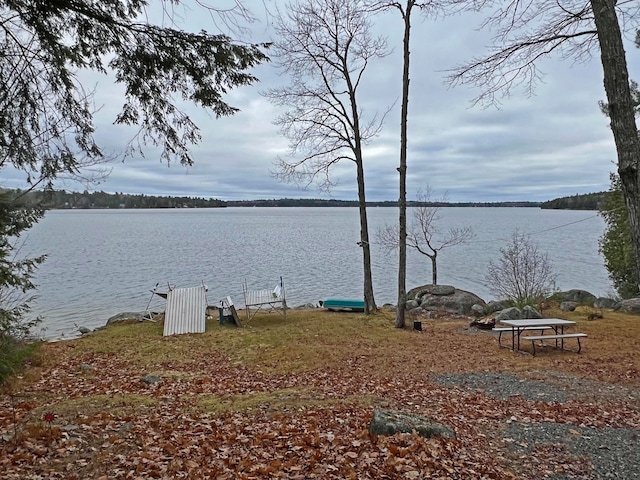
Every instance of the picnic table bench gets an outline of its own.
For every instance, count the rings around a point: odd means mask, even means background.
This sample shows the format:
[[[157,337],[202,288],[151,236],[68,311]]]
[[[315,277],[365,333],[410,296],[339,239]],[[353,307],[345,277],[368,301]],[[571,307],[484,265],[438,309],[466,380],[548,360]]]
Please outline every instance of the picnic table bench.
[[[557,348],[558,344],[558,340],[561,340],[561,349],[565,350],[564,345],[564,339],[575,338],[578,343],[578,348],[577,353],[580,353],[581,349],[581,344],[580,339],[588,336],[584,333],[564,333],[562,334],[528,336],[522,338],[532,341],[533,351],[533,356],[536,353],[535,344],[536,341],[555,340]]]

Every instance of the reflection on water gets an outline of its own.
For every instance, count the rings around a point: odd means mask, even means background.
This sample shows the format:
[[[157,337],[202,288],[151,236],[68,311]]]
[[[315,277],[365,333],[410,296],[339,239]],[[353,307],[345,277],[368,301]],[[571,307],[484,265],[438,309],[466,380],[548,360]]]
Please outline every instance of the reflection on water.
[[[92,328],[103,325],[108,317],[124,311],[143,311],[150,300],[150,291],[155,285],[196,286],[203,282],[209,287],[208,302],[214,305],[229,294],[238,305],[242,305],[242,283],[246,280],[250,288],[271,288],[283,275],[290,306],[317,302],[326,297],[362,297],[362,254],[359,245],[358,208],[228,208],[193,210],[130,210],[52,211],[29,232],[23,251],[31,255],[47,253],[48,257],[36,274],[39,298],[34,304],[34,313],[44,316],[47,338],[74,335],[77,324]],[[532,234],[542,251],[548,253],[559,276],[559,289],[583,288],[597,295],[606,295],[612,291],[596,245],[605,225],[595,212],[553,211],[530,208],[442,208],[438,228],[444,232],[453,226],[472,226],[476,235],[470,243],[441,251],[438,256],[439,283],[471,291],[488,301],[492,297],[483,277],[489,260],[498,258],[500,248],[506,245],[515,229]],[[378,304],[395,303],[397,295],[397,254],[372,243],[372,256],[375,300]],[[431,282],[430,259],[411,250],[408,255],[407,288]],[[372,242],[379,227],[397,222],[397,208],[372,208],[368,212]],[[164,308],[160,298],[155,297],[151,307]]]

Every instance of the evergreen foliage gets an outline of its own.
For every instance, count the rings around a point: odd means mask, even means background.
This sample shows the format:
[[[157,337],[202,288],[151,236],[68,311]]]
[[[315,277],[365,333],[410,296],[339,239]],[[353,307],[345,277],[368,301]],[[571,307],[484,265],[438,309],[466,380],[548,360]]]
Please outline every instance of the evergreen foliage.
[[[181,109],[179,102],[188,101],[211,110],[218,116],[232,115],[238,110],[226,102],[223,95],[235,87],[254,83],[258,79],[245,71],[268,59],[262,51],[267,45],[248,45],[233,41],[225,35],[202,32],[193,33],[145,22],[147,2],[139,0],[65,0],[47,1],[25,0],[0,0],[0,44],[0,158],[3,167],[8,162],[26,173],[28,182],[50,182],[62,173],[77,174],[83,161],[92,163],[104,157],[94,138],[92,94],[83,88],[78,72],[83,69],[104,73],[114,71],[116,82],[124,86],[123,106],[114,123],[137,126],[140,154],[144,144],[149,142],[162,148],[161,157],[167,161],[177,160],[184,164],[193,163],[187,147],[201,139],[199,129]],[[165,0],[161,4],[179,4],[180,0]]]
[[[17,368],[19,367],[32,350],[32,345],[28,342],[31,329],[39,323],[39,319],[27,319],[26,316],[30,311],[29,301],[33,298],[28,295],[35,287],[32,281],[32,276],[37,266],[44,260],[44,256],[32,258],[20,258],[20,236],[42,217],[44,211],[36,205],[29,205],[23,196],[18,196],[9,192],[0,193],[0,384]]]
[[[599,212],[606,222],[606,229],[599,241],[599,249],[605,260],[605,266],[616,291],[621,298],[629,298],[640,296],[640,290],[636,281],[634,249],[629,228],[628,214],[621,188],[619,176],[611,173],[611,186],[610,193]]]
[[[600,213],[606,224],[605,232],[599,240],[599,250],[605,259],[605,267],[617,293],[622,299],[635,297],[640,295],[640,287],[638,279],[636,261],[636,251],[634,246],[629,223],[629,213],[625,200],[620,176],[616,174],[610,174],[611,185],[604,202],[600,209]],[[630,86],[635,115],[640,114],[640,88],[637,82],[630,80]],[[599,105],[603,114],[609,117],[610,113],[609,103],[601,101]],[[640,47],[640,30],[635,44]]]
[[[607,200],[609,192],[595,192],[597,193],[582,194],[578,194],[571,196],[557,198],[540,204],[540,208],[545,209],[556,209],[579,210],[599,210]]]

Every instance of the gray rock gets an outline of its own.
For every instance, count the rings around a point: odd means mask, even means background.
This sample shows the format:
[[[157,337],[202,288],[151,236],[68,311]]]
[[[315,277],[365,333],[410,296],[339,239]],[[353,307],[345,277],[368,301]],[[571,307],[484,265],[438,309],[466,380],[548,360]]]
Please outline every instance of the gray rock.
[[[565,301],[560,303],[560,309],[563,311],[574,311],[578,305],[578,303],[574,301]]]
[[[448,285],[425,285],[425,293],[432,295],[451,295],[455,293],[455,287]]]
[[[453,294],[449,295],[440,295],[424,294],[420,300],[420,306],[423,310],[436,311],[441,311],[451,313],[466,315],[472,313],[472,306],[478,304],[484,308],[485,303],[481,298],[474,294],[463,290],[455,289]]]
[[[86,364],[81,364],[79,368],[82,371],[90,371],[94,370],[94,367],[92,365]]]
[[[143,321],[145,318],[146,312],[124,312],[113,316],[108,319],[106,325],[110,325],[114,323],[120,322],[131,321]]]
[[[140,381],[149,385],[159,383],[163,380],[158,376],[153,374],[148,374],[146,375],[139,380],[142,380]]]
[[[412,300],[408,300],[405,305],[405,309],[408,311],[412,310],[419,307],[419,304],[417,300],[413,299]]]
[[[516,307],[512,307],[501,310],[496,316],[496,321],[523,319],[521,310]]]
[[[561,301],[573,302],[577,302],[579,304],[589,305],[593,305],[593,303],[596,299],[595,295],[594,295],[587,291],[578,289],[573,289],[565,292],[560,292],[557,294]]]
[[[448,427],[425,417],[393,410],[383,409],[375,409],[369,427],[369,433],[376,435],[393,435],[397,433],[411,433],[414,431],[419,435],[426,438],[435,437],[452,438],[456,438],[454,431]]]
[[[494,313],[502,310],[505,308],[503,304],[502,303],[498,301],[493,300],[487,303],[487,312],[490,313]]]
[[[438,285],[428,284],[411,289],[407,294],[407,300],[415,299],[420,302],[421,297],[425,295],[451,295],[455,293],[455,287],[447,285]]]
[[[595,300],[593,305],[595,308],[599,308],[614,309],[618,306],[618,302],[614,299],[604,297],[600,297]]]
[[[618,310],[625,313],[640,314],[640,298],[631,298],[623,300],[619,303],[619,306]]]
[[[485,307],[482,305],[478,304],[474,304],[471,306],[471,310],[474,315],[481,316],[485,314]]]
[[[525,319],[540,319],[543,317],[542,316],[539,311],[534,308],[534,307],[527,305],[522,309],[522,318]]]
[[[82,335],[90,333],[92,331],[88,328],[83,326],[79,326],[78,329],[78,330]]]

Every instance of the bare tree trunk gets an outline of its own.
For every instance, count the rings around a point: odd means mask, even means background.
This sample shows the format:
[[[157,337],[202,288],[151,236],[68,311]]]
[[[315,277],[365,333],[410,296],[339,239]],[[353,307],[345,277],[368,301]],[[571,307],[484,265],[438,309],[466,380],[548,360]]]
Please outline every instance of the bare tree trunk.
[[[429,257],[431,258],[432,268],[432,283],[433,285],[437,285],[437,251],[435,251],[433,255],[434,256]]]
[[[598,33],[604,77],[604,85],[607,97],[610,120],[618,157],[618,170],[628,214],[630,231],[635,254],[636,272],[636,282],[640,285],[640,178],[639,174],[640,150],[640,142],[636,125],[625,52],[618,20],[615,10],[616,0],[590,0]]]
[[[395,326],[403,329],[405,325],[406,295],[406,272],[407,252],[406,191],[407,155],[407,134],[408,112],[409,86],[410,36],[410,30],[411,24],[410,19],[411,11],[416,0],[407,0],[403,17],[404,23],[403,50],[403,67],[402,90],[401,121],[400,159],[399,174],[399,254],[398,277],[398,295]]]
[[[368,314],[377,310],[377,308],[374,297],[371,264],[371,252],[369,240],[365,193],[364,176],[364,171],[362,158],[356,161],[357,169],[357,177],[361,233],[360,240],[363,252],[364,278],[364,291],[365,313]]]

